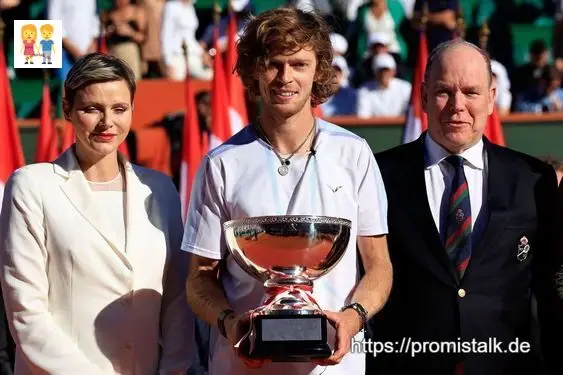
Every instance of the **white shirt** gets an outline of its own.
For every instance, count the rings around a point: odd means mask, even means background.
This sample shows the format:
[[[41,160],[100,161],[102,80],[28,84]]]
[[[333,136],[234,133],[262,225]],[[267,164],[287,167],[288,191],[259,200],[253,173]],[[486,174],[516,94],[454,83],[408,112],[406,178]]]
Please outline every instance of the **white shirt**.
[[[186,42],[189,55],[199,56],[203,53],[203,49],[196,39],[196,34],[199,24],[196,12],[193,3],[185,3],[181,1],[167,1],[163,11],[161,40],[164,63],[170,66],[170,60],[176,55],[182,56],[182,41]]]
[[[80,49],[84,54],[95,38],[100,35],[100,26],[99,17],[97,13],[96,4],[96,0],[48,0],[48,18],[52,20],[61,20],[63,29],[62,32],[62,37],[68,39]]]
[[[400,116],[406,113],[410,99],[412,84],[399,78],[393,78],[390,82],[387,88],[380,87],[377,81],[371,80],[360,87],[358,91],[358,117],[365,118],[380,116]]]
[[[428,200],[434,221],[439,232],[443,234],[444,225],[448,204],[451,186],[455,172],[453,167],[444,159],[451,154],[437,143],[427,134],[425,138],[425,177]],[[482,139],[478,143],[460,154],[464,159],[464,170],[469,189],[470,202],[472,219],[472,227],[474,227],[479,214],[482,210],[483,206],[483,197],[486,197],[487,185],[487,164]]]
[[[510,110],[512,104],[511,83],[506,68],[499,62],[494,59],[491,63],[493,67],[493,72],[496,76],[497,89],[496,94],[496,103],[499,108]]]
[[[322,308],[335,311],[347,304],[359,279],[356,249],[356,235],[375,235],[387,233],[387,205],[385,189],[373,154],[365,140],[348,131],[322,120],[318,119],[318,139],[315,147],[316,156],[292,157],[288,176],[280,176],[277,172],[280,163],[270,147],[256,136],[251,127],[244,128],[229,141],[210,152],[198,171],[187,218],[182,248],[186,251],[213,259],[223,259],[228,253],[224,240],[222,224],[228,220],[255,216],[295,214],[322,215],[344,218],[352,221],[351,236],[347,249],[339,263],[327,274],[314,281],[313,296]],[[226,341],[213,327],[210,342],[210,375],[239,375],[243,374],[292,375],[318,374],[333,375],[361,374],[365,372],[365,356],[360,353],[349,353],[338,366],[318,367],[308,363],[272,363],[250,372],[240,359],[236,357]],[[226,270],[221,279],[225,295],[236,312],[245,312],[261,305],[264,294],[263,284],[245,273],[229,255],[226,262]],[[364,333],[359,333],[355,339],[361,340]]]
[[[403,8],[403,10],[407,19],[411,19],[414,11],[414,7],[416,0],[399,0]]]
[[[93,191],[96,201],[108,221],[116,236],[118,244],[124,249],[126,248],[126,230],[125,223],[124,200],[124,193],[117,191]]]

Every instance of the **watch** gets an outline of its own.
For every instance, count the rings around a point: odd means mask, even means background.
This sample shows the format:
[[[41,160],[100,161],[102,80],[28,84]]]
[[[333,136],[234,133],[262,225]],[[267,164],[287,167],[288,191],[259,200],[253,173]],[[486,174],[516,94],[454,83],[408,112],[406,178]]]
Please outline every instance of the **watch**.
[[[368,315],[366,309],[360,304],[356,302],[345,306],[340,310],[341,312],[348,309],[352,309],[356,311],[359,314],[362,321],[362,327],[366,325],[368,320]]]
[[[226,338],[226,335],[224,322],[226,318],[235,312],[231,309],[225,309],[220,313],[218,317],[217,322],[218,329],[221,335]]]

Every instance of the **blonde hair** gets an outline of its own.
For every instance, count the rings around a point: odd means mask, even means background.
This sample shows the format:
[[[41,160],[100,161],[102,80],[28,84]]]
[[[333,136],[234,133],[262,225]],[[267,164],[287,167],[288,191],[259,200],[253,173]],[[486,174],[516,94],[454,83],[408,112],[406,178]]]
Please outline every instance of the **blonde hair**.
[[[73,65],[68,73],[63,85],[64,89],[64,99],[67,109],[73,107],[78,91],[92,84],[104,82],[123,80],[127,85],[129,89],[131,97],[131,102],[133,102],[136,90],[136,81],[134,73],[126,62],[114,56],[108,55],[101,53],[95,52],[86,55],[78,59]]]
[[[37,34],[37,28],[35,25],[31,24],[27,24],[23,26],[22,27],[21,32],[21,36],[23,40],[25,31],[29,31],[27,30],[34,32],[36,36]]]
[[[45,30],[46,31],[53,33],[54,29],[53,25],[49,24],[45,24],[40,27],[40,31],[42,34]]]
[[[238,60],[235,69],[249,93],[253,96],[258,94],[258,85],[256,77],[256,73],[264,70],[269,59],[278,54],[290,54],[298,51],[302,48],[310,48],[315,52],[317,60],[316,75],[312,90],[311,103],[314,107],[326,101],[336,92],[334,84],[334,72],[332,68],[333,52],[330,37],[330,30],[323,18],[313,12],[304,11],[291,6],[276,8],[262,13],[251,18],[237,44]]]

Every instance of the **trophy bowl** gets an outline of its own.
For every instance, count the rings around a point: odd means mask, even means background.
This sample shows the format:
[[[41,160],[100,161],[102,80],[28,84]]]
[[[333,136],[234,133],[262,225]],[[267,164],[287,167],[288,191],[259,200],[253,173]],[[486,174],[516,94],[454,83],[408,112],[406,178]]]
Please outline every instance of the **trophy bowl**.
[[[320,307],[312,296],[313,282],[332,270],[344,255],[350,239],[351,221],[346,219],[333,217],[305,215],[282,215],[253,217],[228,221],[223,227],[228,250],[236,262],[244,271],[264,284],[265,296],[262,305],[253,310],[247,337],[246,355],[251,358],[261,358],[279,362],[305,362],[317,358],[325,358],[332,354],[327,340],[327,320]]]

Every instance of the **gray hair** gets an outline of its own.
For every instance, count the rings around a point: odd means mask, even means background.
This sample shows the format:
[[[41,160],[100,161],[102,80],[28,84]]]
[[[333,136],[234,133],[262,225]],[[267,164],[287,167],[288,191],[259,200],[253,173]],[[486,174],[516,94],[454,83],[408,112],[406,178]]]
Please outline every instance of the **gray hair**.
[[[491,60],[489,55],[486,51],[479,47],[474,44],[462,39],[459,38],[440,43],[432,52],[429,57],[427,61],[425,73],[424,78],[424,82],[429,82],[430,73],[435,61],[439,60],[445,52],[458,46],[467,46],[472,48],[480,53],[484,59],[487,66],[487,70],[489,81],[489,87],[493,81],[493,75],[491,65]]]
[[[131,101],[133,101],[136,89],[136,80],[135,75],[126,62],[116,57],[96,52],[88,54],[80,58],[74,63],[67,76],[64,83],[64,98],[70,108],[73,106],[76,95],[78,91],[92,84],[113,81],[124,80],[129,89],[131,97]]]

